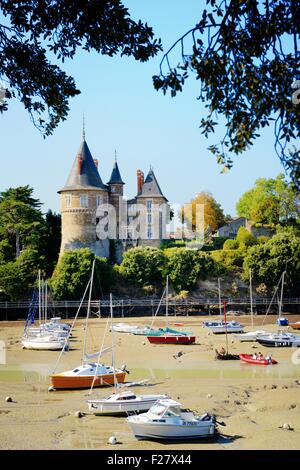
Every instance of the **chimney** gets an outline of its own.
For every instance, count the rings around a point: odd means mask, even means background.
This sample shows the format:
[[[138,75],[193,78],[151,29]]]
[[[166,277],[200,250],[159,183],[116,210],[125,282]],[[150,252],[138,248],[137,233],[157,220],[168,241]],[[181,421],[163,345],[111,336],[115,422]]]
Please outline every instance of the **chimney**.
[[[137,170],[137,190],[138,194],[139,194],[142,188],[142,186],[144,182],[144,174],[141,170]]]
[[[77,172],[79,176],[81,174],[82,158],[80,154],[78,154],[77,157]]]
[[[98,170],[98,159],[93,159],[95,165]]]

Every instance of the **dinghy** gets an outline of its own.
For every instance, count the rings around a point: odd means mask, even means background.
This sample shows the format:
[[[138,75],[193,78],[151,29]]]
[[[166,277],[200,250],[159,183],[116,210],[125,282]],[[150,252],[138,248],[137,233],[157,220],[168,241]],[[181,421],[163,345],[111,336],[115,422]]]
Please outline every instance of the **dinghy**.
[[[254,355],[245,354],[240,354],[239,356],[242,361],[245,362],[258,365],[268,365],[275,364],[279,363],[275,360],[271,358],[269,359],[265,357],[261,358],[256,357],[256,358],[252,356]]]

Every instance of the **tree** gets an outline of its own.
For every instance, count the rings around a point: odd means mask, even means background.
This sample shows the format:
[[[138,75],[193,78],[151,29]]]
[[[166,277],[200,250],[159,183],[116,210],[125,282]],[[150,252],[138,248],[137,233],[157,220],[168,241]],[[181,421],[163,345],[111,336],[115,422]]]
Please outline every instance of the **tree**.
[[[160,249],[149,247],[137,247],[129,250],[124,253],[123,260],[118,270],[123,277],[128,280],[137,283],[142,286],[145,286],[157,283],[162,281],[162,268],[163,270],[165,259],[164,254]]]
[[[58,260],[59,253],[60,249],[61,239],[61,215],[56,213],[49,209],[46,215],[44,224],[43,229],[40,236],[39,244],[40,252],[44,256],[45,262],[45,272],[46,276],[51,276]]]
[[[4,264],[0,264],[0,290],[11,300],[18,300],[30,297],[30,292],[33,288],[37,276],[38,270],[43,268],[44,265],[43,260],[36,249],[29,248],[22,251],[22,252],[16,261],[10,261]]]
[[[181,212],[181,215],[187,225],[188,229],[194,232],[199,228],[200,219],[200,214],[199,209],[203,206],[204,216],[204,229],[205,233],[210,232],[210,233],[215,231],[224,224],[225,220],[223,211],[221,207],[214,198],[211,193],[202,191],[195,196],[192,200],[190,204],[184,207]]]
[[[32,198],[33,189],[26,185],[25,187],[11,188],[6,191],[0,193],[0,238],[5,239],[14,244],[15,248],[14,252],[17,259],[20,255],[21,247],[32,244],[37,244],[41,229],[44,223],[41,211],[39,210],[40,202],[36,199]]]
[[[252,270],[253,281],[258,284],[265,284],[267,287],[272,288],[277,284],[283,271],[286,271],[285,282],[285,289],[292,293],[298,294],[300,282],[300,237],[294,231],[286,230],[279,233],[274,236],[268,241],[263,244],[259,244],[249,248],[243,264],[244,274],[244,279],[248,281],[249,275],[249,270]]]
[[[269,179],[261,178],[256,181],[254,187],[243,194],[237,203],[236,209],[239,216],[249,218],[253,223],[275,224],[282,223],[286,224],[290,221],[295,221],[299,216],[299,199],[298,194],[291,183],[286,182],[282,173],[274,179]]]
[[[57,65],[51,62],[48,57],[62,61],[73,58],[78,48],[88,51],[94,51],[111,57],[118,53],[122,56],[132,56],[137,60],[143,62],[156,55],[161,48],[160,40],[155,40],[152,28],[140,21],[136,22],[131,19],[129,13],[120,0],[93,0],[89,1],[57,0],[43,0],[39,1],[29,0],[3,0],[0,4],[3,20],[0,25],[0,78],[6,85],[6,99],[18,98],[30,114],[32,120],[45,136],[52,134],[59,122],[66,119],[69,109],[69,99],[79,94],[73,78],[69,76]],[[8,106],[6,100],[0,104],[0,112],[6,111]]]
[[[103,293],[108,291],[113,281],[113,276],[112,269],[107,260],[96,256],[87,248],[81,248],[71,251],[65,252],[58,262],[56,266],[50,282],[50,286],[53,292],[54,298],[60,300],[77,300],[81,298],[91,275],[93,259],[96,259],[93,288],[93,294],[98,300]]]
[[[206,279],[209,275],[213,275],[215,271],[215,264],[212,258],[208,255],[200,251],[183,248],[172,248],[165,250],[166,261],[164,271],[164,278],[167,274],[175,291],[178,292],[185,290],[190,290],[195,287],[199,279]]]
[[[281,161],[297,186],[300,187],[300,150],[295,146],[288,149],[288,145],[300,138],[300,105],[299,67],[300,57],[298,47],[300,28],[300,1],[286,0],[207,0],[200,21],[173,44],[161,60],[159,74],[152,77],[155,89],[162,90],[165,95],[168,90],[174,96],[181,91],[190,73],[200,82],[200,101],[205,102],[208,109],[208,115],[201,120],[200,127],[206,138],[214,132],[220,115],[226,119],[226,131],[220,143],[212,145],[208,148],[222,166],[224,172],[233,166],[233,156],[241,153],[251,146],[263,128],[274,123],[275,149]],[[181,49],[181,64],[172,67],[172,56],[177,46]],[[191,39],[192,49],[187,51],[187,38]]]

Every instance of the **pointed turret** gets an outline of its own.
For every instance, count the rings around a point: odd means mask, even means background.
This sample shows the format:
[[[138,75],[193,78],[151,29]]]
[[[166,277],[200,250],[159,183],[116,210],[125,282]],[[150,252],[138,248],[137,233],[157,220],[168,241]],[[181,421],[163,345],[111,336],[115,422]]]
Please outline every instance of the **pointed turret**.
[[[83,135],[83,140],[80,147],[65,186],[63,187],[61,191],[82,189],[100,189],[107,190],[107,187],[103,183],[97,169],[96,162],[93,158]]]
[[[142,184],[139,190],[139,187],[137,197],[156,197],[163,198],[167,201],[159,185],[155,175],[153,169],[151,168],[145,180]]]
[[[110,185],[115,184],[119,184],[123,185],[125,184],[122,180],[119,169],[117,161],[115,161],[111,175],[110,179],[108,183]]]

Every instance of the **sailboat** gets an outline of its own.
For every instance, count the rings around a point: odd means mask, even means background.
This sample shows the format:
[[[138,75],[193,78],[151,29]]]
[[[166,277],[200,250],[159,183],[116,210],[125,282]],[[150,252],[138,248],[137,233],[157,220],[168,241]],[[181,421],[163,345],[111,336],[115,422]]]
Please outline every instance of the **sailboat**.
[[[167,276],[165,293],[166,291],[166,320],[167,324],[165,329],[159,329],[159,331],[150,332],[147,336],[148,341],[153,344],[191,344],[195,343],[196,338],[192,333],[182,332],[177,331],[169,328],[168,321],[168,276]]]
[[[38,277],[38,300],[39,322],[39,327],[30,326],[34,324],[36,309],[36,297],[34,293],[25,326],[22,341],[21,340],[23,348],[35,350],[62,350],[62,348],[68,349],[69,345],[65,340],[67,332],[61,328],[54,326],[57,324],[51,322],[47,323],[47,283],[44,283],[41,287],[41,276],[39,270]]]
[[[239,359],[239,355],[231,354],[228,351],[228,343],[227,326],[228,324],[226,320],[226,301],[223,302],[224,310],[224,323],[226,338],[226,351],[223,347],[220,352],[217,349],[215,350],[216,354],[216,359],[225,360],[235,360]]]
[[[89,411],[96,415],[102,416],[107,415],[126,415],[130,412],[139,413],[137,412],[147,411],[157,400],[169,398],[167,395],[137,395],[131,391],[118,392],[118,380],[115,373],[114,382],[114,393],[106,398],[100,399],[91,399],[87,401]],[[112,355],[113,359],[112,364],[113,370],[115,370],[114,338],[113,317],[112,299],[110,295],[111,330],[112,334]],[[92,389],[94,384],[92,384],[91,391]]]
[[[126,367],[125,365],[118,369],[113,366],[107,366],[99,362],[100,357],[105,353],[111,351],[112,347],[102,348],[99,352],[88,355],[86,352],[86,348],[88,324],[91,309],[90,306],[94,272],[95,260],[93,263],[91,276],[79,308],[73,323],[74,324],[89,285],[89,297],[87,314],[85,328],[82,363],[73,369],[60,373],[50,375],[51,384],[54,389],[80,389],[89,388],[93,385],[94,387],[107,386],[112,385],[116,382],[121,383],[125,381],[126,371]],[[98,357],[98,362],[90,362],[94,357]],[[56,365],[57,365],[61,356],[60,356]]]
[[[242,332],[244,331],[244,327],[239,322],[235,321],[233,321],[227,322],[226,317],[223,321],[222,316],[222,303],[221,298],[220,279],[218,279],[219,304],[220,317],[219,321],[209,322],[204,322],[204,326],[208,327],[214,334],[222,334],[226,333],[226,335],[229,333],[237,333]]]
[[[300,336],[291,333],[285,332],[279,330],[277,333],[270,333],[263,335],[259,335],[257,338],[257,342],[264,346],[271,347],[300,347]],[[282,309],[282,305],[284,284],[285,270],[282,274],[278,284],[275,290],[271,303],[278,289],[280,283],[281,281],[281,289],[278,315],[278,319],[280,319]],[[268,308],[265,319],[267,315],[269,310]]]

